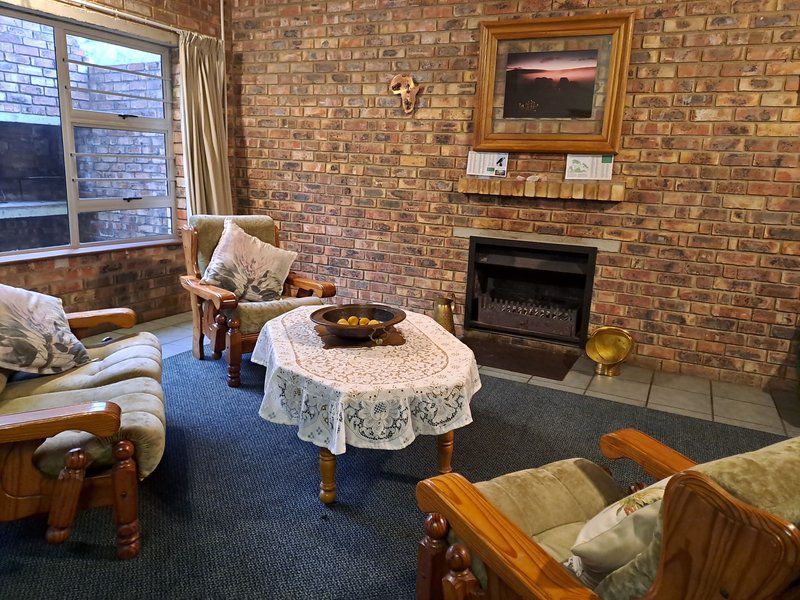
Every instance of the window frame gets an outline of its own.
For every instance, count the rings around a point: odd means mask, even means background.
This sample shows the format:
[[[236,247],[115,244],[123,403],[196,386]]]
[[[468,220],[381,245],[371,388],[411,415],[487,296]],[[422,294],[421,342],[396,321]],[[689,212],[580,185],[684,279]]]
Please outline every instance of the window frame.
[[[70,243],[66,245],[50,246],[0,252],[0,264],[31,259],[175,243],[179,240],[177,232],[177,173],[173,139],[174,129],[172,47],[140,40],[118,32],[82,25],[25,11],[0,6],[0,16],[41,24],[53,28],[61,131],[64,158]],[[163,99],[151,99],[164,105],[164,118],[136,117],[73,108],[69,65],[76,62],[69,59],[67,44],[68,34],[156,54],[161,57],[161,78],[163,89]],[[90,154],[76,152],[74,131],[76,127],[159,133],[164,135],[165,147],[166,176],[167,196],[144,196],[140,199],[128,200],[114,197],[85,199],[79,197],[78,157]],[[90,212],[147,209],[148,208],[166,208],[170,210],[171,232],[167,234],[135,237],[125,239],[81,242],[78,224],[79,214]],[[111,67],[110,71],[135,72]]]

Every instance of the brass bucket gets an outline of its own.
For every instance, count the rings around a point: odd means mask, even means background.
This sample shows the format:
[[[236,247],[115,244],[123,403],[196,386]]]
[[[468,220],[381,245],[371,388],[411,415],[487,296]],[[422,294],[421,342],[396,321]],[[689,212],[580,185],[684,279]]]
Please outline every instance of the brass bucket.
[[[619,327],[605,326],[595,330],[590,337],[586,345],[586,354],[596,363],[595,372],[600,375],[609,376],[619,375],[621,363],[625,361],[632,351],[635,345],[633,338],[627,331]]]

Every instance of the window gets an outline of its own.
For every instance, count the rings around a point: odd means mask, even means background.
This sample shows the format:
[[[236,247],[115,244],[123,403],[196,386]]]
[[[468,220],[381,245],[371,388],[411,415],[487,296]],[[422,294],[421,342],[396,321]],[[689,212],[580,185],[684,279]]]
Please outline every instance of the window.
[[[87,246],[171,238],[174,231],[174,161],[171,144],[172,120],[169,51],[163,47],[89,29],[0,9],[0,216],[0,257],[41,250],[67,250]]]

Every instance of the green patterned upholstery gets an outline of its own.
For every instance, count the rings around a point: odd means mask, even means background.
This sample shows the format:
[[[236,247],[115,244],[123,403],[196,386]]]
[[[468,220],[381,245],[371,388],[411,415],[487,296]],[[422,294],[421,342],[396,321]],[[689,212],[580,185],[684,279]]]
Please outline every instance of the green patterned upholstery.
[[[698,465],[690,469],[707,475],[737,499],[782,518],[800,527],[800,438],[792,438],[752,452],[737,455]],[[601,582],[595,591],[605,600],[625,600],[642,596],[647,592],[654,581],[660,555],[661,533],[660,527],[647,549],[626,565],[610,574]]]
[[[624,493],[605,470],[588,460],[578,458],[558,461],[539,468],[510,473],[491,480],[475,484],[483,496],[525,533],[531,537],[559,562],[566,560],[571,554],[570,549],[584,524],[607,506],[623,497]],[[482,586],[486,586],[487,576],[485,567],[479,559],[473,557],[472,570]],[[451,533],[451,544],[457,539]]]
[[[228,218],[232,220],[247,233],[267,243],[275,245],[275,225],[272,217],[261,215],[218,216],[214,215],[194,215],[188,218],[188,224],[197,230],[198,240],[198,263],[201,275],[204,273],[222,234],[225,220]]]
[[[225,312],[227,318],[236,317],[240,322],[240,331],[244,334],[250,334],[259,333],[266,322],[299,306],[322,305],[321,299],[315,296],[296,298],[298,297],[285,296],[278,300],[263,302],[240,302],[236,308]]]
[[[64,465],[64,459],[69,449],[82,447],[93,470],[113,465],[112,447],[115,442],[125,438],[134,443],[140,479],[144,478],[154,470],[160,461],[165,448],[165,425],[164,396],[161,384],[161,348],[158,339],[152,333],[139,333],[120,338],[106,345],[86,348],[93,361],[63,373],[8,382],[4,390],[0,390],[0,416],[29,411],[69,406],[83,403],[109,401],[119,405],[122,411],[120,432],[112,438],[98,438],[88,433],[77,431],[66,431],[46,440],[37,450],[34,456],[35,465],[46,475],[57,477]]]

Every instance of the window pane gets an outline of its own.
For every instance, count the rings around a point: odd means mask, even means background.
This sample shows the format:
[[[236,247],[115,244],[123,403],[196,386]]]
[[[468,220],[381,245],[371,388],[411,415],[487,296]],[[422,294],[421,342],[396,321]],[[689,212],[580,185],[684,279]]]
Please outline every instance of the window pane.
[[[71,88],[73,109],[80,110],[134,116],[158,119],[164,118],[164,106],[163,102],[131,98],[92,91],[88,91]]]
[[[67,193],[54,50],[55,46],[53,29],[45,25],[0,15],[0,126],[0,244],[0,252],[56,246],[69,244],[69,229],[67,211]]]
[[[93,65],[108,66],[151,75],[162,76],[161,65],[161,55],[103,41],[67,34],[68,60],[89,63]]]
[[[166,156],[166,139],[164,133],[156,133],[100,128],[74,127],[75,151],[80,154],[110,154],[151,155]]]
[[[70,79],[72,86],[80,88],[90,88],[97,91],[122,93],[161,100],[164,98],[162,80],[144,76],[139,74],[109,70],[99,67],[70,63],[69,65]]]
[[[81,243],[121,240],[168,235],[172,233],[172,223],[171,208],[149,208],[143,209],[104,211],[83,213],[79,214],[79,234]]]
[[[166,181],[139,181],[130,178],[115,180],[78,180],[79,198],[84,199],[125,198],[137,199],[152,197],[163,197],[168,196],[168,186]]]
[[[165,118],[164,104],[160,100],[164,100],[164,88],[162,79],[162,55],[110,43],[71,35],[67,35],[68,57],[72,61],[69,65],[73,108],[81,110],[134,115],[152,118]],[[143,98],[129,98],[124,95]]]
[[[77,156],[77,171],[79,179],[87,178],[124,179],[167,179],[167,165],[165,159],[139,158],[121,155],[119,156]]]

